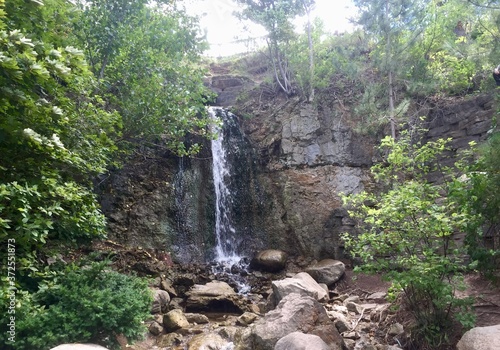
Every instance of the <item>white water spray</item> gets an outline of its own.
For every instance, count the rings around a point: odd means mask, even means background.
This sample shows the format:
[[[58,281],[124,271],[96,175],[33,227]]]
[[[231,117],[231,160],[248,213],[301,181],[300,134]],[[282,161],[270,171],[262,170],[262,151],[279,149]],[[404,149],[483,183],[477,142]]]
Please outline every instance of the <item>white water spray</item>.
[[[218,268],[221,272],[230,273],[232,266],[240,264],[242,257],[238,255],[236,251],[237,245],[236,232],[232,223],[231,213],[233,208],[233,203],[231,193],[228,185],[231,175],[226,156],[226,152],[223,132],[220,126],[222,122],[217,115],[217,111],[221,114],[226,113],[222,108],[210,107],[209,112],[210,116],[213,120],[212,127],[212,132],[217,135],[216,139],[211,141],[212,157],[212,168],[216,199],[215,208],[215,219],[216,255],[215,260],[219,264]],[[237,281],[240,293],[248,293],[249,287],[242,283]]]
[[[236,233],[231,221],[231,209],[233,205],[231,194],[229,189],[227,183],[231,175],[227,164],[226,153],[224,145],[224,139],[222,131],[219,125],[221,121],[217,115],[217,108],[211,107],[209,111],[211,118],[215,121],[212,125],[212,131],[217,135],[216,139],[211,141],[212,154],[213,160],[212,168],[216,199],[215,212],[216,260],[219,262],[237,262],[242,258],[236,254],[234,245],[236,244],[234,237]]]

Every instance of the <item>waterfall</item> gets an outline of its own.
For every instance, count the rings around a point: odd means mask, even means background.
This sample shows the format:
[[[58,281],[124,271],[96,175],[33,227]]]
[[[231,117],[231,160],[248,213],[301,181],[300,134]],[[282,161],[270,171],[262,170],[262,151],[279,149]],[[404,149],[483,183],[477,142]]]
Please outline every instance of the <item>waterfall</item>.
[[[235,251],[237,243],[235,238],[236,232],[233,226],[231,214],[233,203],[231,194],[228,183],[231,177],[231,173],[228,164],[226,156],[226,147],[222,127],[220,123],[224,124],[224,120],[220,120],[217,114],[218,110],[221,115],[224,111],[221,108],[211,107],[209,111],[211,117],[214,121],[212,125],[212,132],[218,137],[211,141],[212,157],[212,169],[215,192],[215,222],[216,252],[216,260],[220,262],[237,263],[241,258]]]
[[[234,202],[230,187],[230,182],[233,176],[226,152],[229,147],[237,147],[229,144],[224,138],[224,119],[230,117],[230,114],[221,108],[214,107],[210,107],[209,112],[210,116],[213,120],[212,127],[212,131],[217,137],[211,141],[212,159],[212,170],[215,194],[215,235],[216,239],[215,254],[216,263],[214,267],[214,271],[217,275],[226,278],[235,285],[240,293],[246,293],[251,290],[241,275],[233,274],[234,270],[245,271],[249,262],[237,253],[238,241],[237,233],[234,227],[233,222]]]

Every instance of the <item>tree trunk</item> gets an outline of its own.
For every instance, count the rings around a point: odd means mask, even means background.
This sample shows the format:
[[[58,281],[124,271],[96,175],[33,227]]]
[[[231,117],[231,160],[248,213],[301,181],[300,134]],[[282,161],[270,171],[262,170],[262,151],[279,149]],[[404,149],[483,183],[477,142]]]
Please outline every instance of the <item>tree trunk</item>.
[[[310,19],[310,8],[306,5],[304,5],[306,10],[307,16],[307,31],[309,46],[309,58],[310,80],[309,78],[310,89],[308,98],[309,102],[313,102],[314,98],[315,91],[314,90],[314,52],[312,36],[312,31]]]
[[[391,135],[394,140],[396,137],[396,129],[394,117],[394,99],[393,76],[392,64],[391,47],[391,33],[390,28],[387,33],[386,58],[386,62],[388,73],[388,84],[389,106],[389,117],[391,128]],[[390,11],[389,0],[386,0],[386,14],[387,18],[386,19],[387,23],[390,21],[389,16]]]

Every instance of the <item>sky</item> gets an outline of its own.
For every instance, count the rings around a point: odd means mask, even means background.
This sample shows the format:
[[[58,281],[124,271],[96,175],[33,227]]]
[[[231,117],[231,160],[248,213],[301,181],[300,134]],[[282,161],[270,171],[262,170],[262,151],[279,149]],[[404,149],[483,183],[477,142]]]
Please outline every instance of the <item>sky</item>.
[[[245,27],[233,14],[238,9],[238,5],[231,0],[186,0],[186,7],[190,14],[201,16],[201,28],[206,31],[211,48],[206,54],[213,57],[226,56],[237,53],[249,51],[259,44],[259,42],[242,41],[242,39],[263,37],[266,33],[263,29],[255,25]],[[315,10],[312,14],[312,18],[319,17],[323,20],[327,31],[333,32],[342,32],[353,28],[348,19],[352,17],[355,13],[354,6],[350,0],[316,0]],[[303,28],[304,20],[302,22],[298,20],[296,23],[297,28]]]

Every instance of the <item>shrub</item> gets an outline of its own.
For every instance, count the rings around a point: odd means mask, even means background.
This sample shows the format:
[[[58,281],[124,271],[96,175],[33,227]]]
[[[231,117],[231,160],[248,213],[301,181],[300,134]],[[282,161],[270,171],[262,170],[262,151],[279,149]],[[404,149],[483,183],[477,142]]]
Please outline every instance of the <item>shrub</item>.
[[[118,348],[116,336],[123,333],[129,341],[138,340],[145,332],[143,322],[149,315],[152,299],[145,280],[111,271],[106,269],[106,263],[92,263],[91,265],[80,267],[73,267],[61,277],[55,279],[51,285],[42,285],[39,291],[31,295],[25,293],[17,296],[19,305],[16,311],[16,340],[14,344],[10,343],[12,349],[27,350],[44,350],[62,343],[81,342],[97,343],[109,347]],[[8,323],[2,319],[2,324]]]
[[[423,143],[413,141],[408,133],[404,133],[398,141],[388,137],[382,140],[382,148],[388,152],[384,162],[372,167],[373,176],[382,185],[382,190],[375,193],[364,192],[344,198],[346,205],[350,206],[350,215],[357,220],[360,234],[356,236],[347,234],[343,236],[348,251],[362,263],[357,270],[381,273],[388,280],[392,282],[392,291],[394,298],[402,293],[404,302],[415,319],[414,340],[435,349],[449,341],[448,336],[453,328],[455,319],[460,321],[464,327],[472,327],[473,319],[469,312],[470,300],[466,299],[462,300],[455,297],[455,290],[460,287],[461,274],[467,266],[464,260],[465,248],[454,245],[453,234],[463,229],[468,221],[477,220],[451,196],[447,196],[451,185],[458,182],[444,176],[440,181],[431,183],[427,180],[429,174],[444,171],[438,161],[446,147],[447,140]]]

